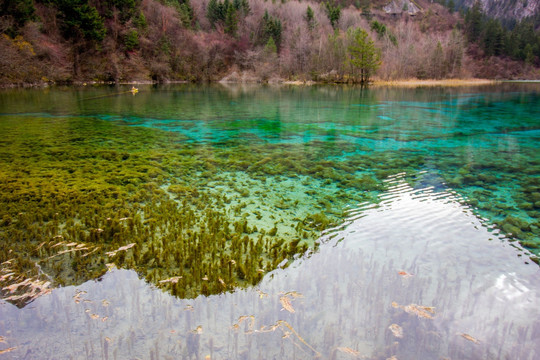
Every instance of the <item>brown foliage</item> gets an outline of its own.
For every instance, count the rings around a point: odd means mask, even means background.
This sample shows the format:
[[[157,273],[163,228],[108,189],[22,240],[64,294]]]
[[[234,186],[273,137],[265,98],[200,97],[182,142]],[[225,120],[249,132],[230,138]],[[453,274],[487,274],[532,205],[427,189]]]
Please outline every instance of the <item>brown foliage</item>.
[[[338,33],[334,33],[327,16],[320,3],[292,0],[284,2],[276,1],[248,0],[251,12],[239,18],[237,36],[231,36],[219,28],[213,29],[206,18],[207,0],[191,0],[196,24],[192,29],[184,29],[177,9],[157,0],[141,0],[139,10],[146,16],[147,28],[139,29],[133,19],[124,20],[116,10],[104,17],[108,36],[96,47],[65,39],[59,30],[54,7],[36,3],[36,13],[40,23],[25,24],[19,40],[2,36],[0,40],[0,83],[11,83],[44,81],[96,80],[107,81],[145,80],[165,81],[169,80],[210,81],[218,80],[234,72],[243,73],[238,78],[265,81],[281,77],[285,79],[343,81],[350,70],[345,63],[347,47],[345,32],[350,28],[361,28],[369,32],[382,52],[382,66],[374,76],[386,80],[414,78],[441,78],[471,76],[498,78],[539,77],[538,71],[521,63],[502,58],[486,58],[478,48],[471,46],[465,56],[466,44],[460,31],[452,30],[459,21],[459,15],[426,0],[417,0],[426,11],[413,17],[406,15],[390,16],[381,11],[371,2],[372,18],[387,26],[387,34],[381,36],[370,30],[370,21],[354,6],[343,7],[338,27]],[[262,17],[266,11],[273,17],[279,19],[282,25],[281,45],[278,53],[270,52],[260,40],[263,32]],[[308,4],[314,12],[314,25],[310,27],[305,19]],[[136,32],[138,43],[134,46],[126,46],[126,38]],[[353,1],[345,1],[342,5],[349,5]]]
[[[472,77],[494,79],[540,79],[540,71],[532,66],[528,64],[505,57],[485,57],[482,50],[476,45],[471,45],[468,50],[465,58],[464,65]]]
[[[5,83],[19,83],[17,82],[32,83],[41,81],[44,73],[35,60],[37,58],[33,47],[23,36],[19,36],[12,38],[5,34],[0,34],[0,82]]]
[[[458,77],[462,75],[462,61],[465,44],[463,37],[459,32],[423,33],[415,23],[402,21],[392,30],[398,40],[396,46],[387,38],[382,40],[383,58],[383,64],[378,74],[380,78],[387,80],[398,79],[417,78],[421,79],[430,78],[437,79],[451,77]]]

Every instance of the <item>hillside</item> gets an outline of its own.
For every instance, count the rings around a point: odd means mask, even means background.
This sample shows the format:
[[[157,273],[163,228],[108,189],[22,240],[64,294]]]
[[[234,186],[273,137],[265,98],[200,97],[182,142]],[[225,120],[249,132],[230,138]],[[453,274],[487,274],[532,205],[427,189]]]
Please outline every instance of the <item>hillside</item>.
[[[2,13],[0,31],[0,84],[91,81],[107,82],[134,81],[254,81],[307,80],[339,82],[359,80],[360,68],[354,60],[354,49],[363,30],[368,34],[361,41],[373,44],[372,55],[375,62],[369,76],[382,79],[485,77],[492,78],[539,78],[540,37],[535,28],[516,31],[491,29],[492,25],[483,14],[461,15],[440,4],[424,0],[369,1],[365,0],[345,1],[341,3],[296,1],[230,0],[4,0],[0,2]]]

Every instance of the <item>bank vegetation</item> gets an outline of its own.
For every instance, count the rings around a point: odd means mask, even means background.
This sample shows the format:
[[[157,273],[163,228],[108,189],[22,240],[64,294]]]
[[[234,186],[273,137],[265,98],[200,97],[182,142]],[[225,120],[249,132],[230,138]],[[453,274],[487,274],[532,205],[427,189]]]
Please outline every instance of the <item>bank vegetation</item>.
[[[305,81],[349,83],[367,82],[373,79],[388,81],[407,79],[506,78],[539,78],[540,37],[532,21],[519,23],[512,29],[506,29],[494,20],[487,19],[477,8],[462,14],[437,3],[424,1],[414,2],[421,10],[414,14],[404,10],[401,14],[387,14],[382,8],[384,1],[320,2],[288,0],[53,0],[2,0],[0,4],[2,15],[0,29],[0,84],[141,81],[185,81],[194,82],[217,81],[244,82]]]

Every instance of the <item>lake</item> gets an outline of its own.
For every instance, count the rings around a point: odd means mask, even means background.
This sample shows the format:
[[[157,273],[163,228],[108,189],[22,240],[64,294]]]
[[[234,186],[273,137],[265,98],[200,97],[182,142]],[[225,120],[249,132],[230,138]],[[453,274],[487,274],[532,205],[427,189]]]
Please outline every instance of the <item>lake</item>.
[[[1,90],[0,101],[0,354],[7,359],[455,359],[538,359],[540,353],[540,83],[502,83],[483,87],[370,88],[331,86],[189,85],[140,85],[136,94],[129,92],[131,86],[91,86]]]

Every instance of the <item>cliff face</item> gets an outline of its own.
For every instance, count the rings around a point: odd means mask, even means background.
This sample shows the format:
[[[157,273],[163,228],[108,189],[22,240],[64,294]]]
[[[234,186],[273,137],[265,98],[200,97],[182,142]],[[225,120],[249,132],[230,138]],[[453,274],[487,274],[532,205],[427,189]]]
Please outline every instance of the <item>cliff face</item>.
[[[536,14],[540,11],[540,0],[464,0],[463,5],[468,8],[473,6],[475,2],[479,2],[484,13],[493,18],[522,20],[523,18],[530,17]]]
[[[390,3],[383,7],[384,11],[389,14],[396,14],[407,13],[410,15],[416,15],[422,9],[418,5],[413,2],[409,0],[392,0]]]

